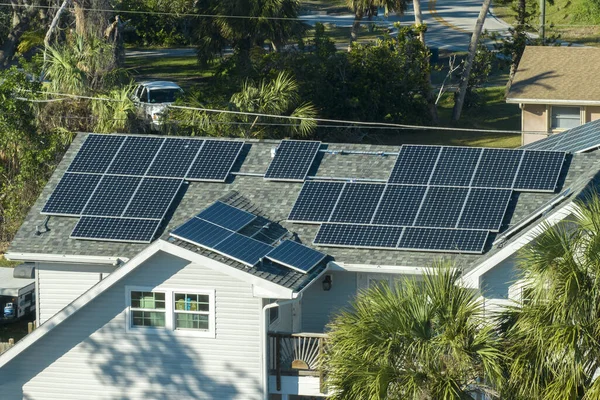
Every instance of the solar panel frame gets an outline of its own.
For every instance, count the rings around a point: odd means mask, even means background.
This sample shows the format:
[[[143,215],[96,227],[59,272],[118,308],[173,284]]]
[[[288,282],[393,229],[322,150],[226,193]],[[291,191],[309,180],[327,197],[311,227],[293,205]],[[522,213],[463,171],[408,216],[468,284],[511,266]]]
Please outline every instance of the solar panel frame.
[[[459,219],[470,188],[462,187],[429,186],[415,220],[412,226],[425,227],[440,227],[451,228],[455,227]]]
[[[82,212],[82,215],[91,216],[116,217],[121,217],[132,197],[141,183],[143,177],[135,176],[109,175],[103,175],[96,189],[88,201]],[[121,194],[125,191],[125,195]]]
[[[370,222],[372,224],[379,225],[402,226],[409,226],[413,224],[426,191],[427,186],[418,186],[387,184],[378,206]]]
[[[222,241],[234,233],[229,230],[212,223],[196,217],[195,216],[170,232],[170,235],[179,239],[205,248],[211,250]]]
[[[271,161],[263,178],[272,181],[280,181],[301,182],[305,181],[307,175],[319,151],[322,142],[316,141],[282,140],[276,150],[275,156]],[[285,170],[294,164],[296,168]]]
[[[106,172],[121,147],[125,141],[126,136],[120,135],[96,134],[89,134],[69,166],[66,172],[97,173],[102,174]]]
[[[87,203],[97,187],[103,176],[98,174],[70,173],[66,172],[63,176],[55,188],[41,211],[41,215],[50,215],[74,217],[80,216]],[[66,198],[71,202],[63,202]]]
[[[336,204],[332,212],[328,222],[353,223],[369,223],[372,219],[385,188],[385,184],[365,183],[347,183],[344,187]]]
[[[548,192],[553,193],[556,189],[561,172],[565,161],[566,153],[560,152],[529,150],[525,153],[515,180],[514,189],[517,190],[532,192]]]
[[[257,218],[256,215],[224,203],[219,201],[217,201],[197,215],[197,217],[232,231],[237,232],[245,227]]]
[[[398,243],[397,249],[412,251],[424,251],[433,252],[482,254],[485,248],[489,235],[489,231],[484,231],[460,229],[445,229],[435,228],[407,227]],[[436,242],[441,244],[427,246],[427,244],[432,242]],[[467,241],[466,245],[456,241]],[[447,244],[453,243],[452,247]]]
[[[424,185],[428,184],[438,159],[441,153],[441,146],[405,145],[403,145],[400,151],[397,159],[388,179],[388,183],[395,184],[418,185]]]
[[[71,239],[76,239],[106,241],[115,242],[142,243],[150,243],[153,239],[158,229],[161,224],[161,220],[153,219],[126,218],[116,217],[89,216],[82,216],[75,226],[70,236]]]
[[[166,138],[164,143],[150,166],[146,174],[148,176],[180,178],[184,178],[198,154],[205,141],[203,140],[184,138]],[[173,154],[177,155],[175,158]]]
[[[123,144],[110,165],[106,172],[107,174],[122,175],[134,175],[143,176],[146,172],[155,158],[165,139],[161,138],[141,136],[127,136]]]
[[[324,223],[320,227],[312,244],[319,246],[334,247],[345,247],[371,249],[395,249],[405,227],[358,224],[348,224]],[[357,232],[362,233],[357,236]]]
[[[235,260],[251,267],[257,264],[262,257],[266,256],[274,247],[265,243],[237,233],[232,233],[232,234],[217,244],[212,250],[213,250],[227,257]]]
[[[183,179],[168,178],[144,177],[128,203],[121,216],[135,218],[158,218],[163,219],[165,215],[169,210],[183,183]]]
[[[269,253],[264,257],[268,258],[277,263],[285,266],[299,272],[306,274],[326,257],[326,255],[318,251],[291,240],[285,240],[277,246]]]
[[[218,182],[225,182],[231,171],[244,145],[244,141],[212,140],[205,140],[194,161],[187,172],[185,179],[191,181]]]
[[[520,150],[499,149],[485,148],[478,166],[475,172],[471,186],[472,187],[505,188],[512,188],[524,154],[524,152]]]
[[[287,220],[291,222],[298,222],[310,224],[316,224],[328,221],[333,210],[341,194],[345,184],[344,182],[314,181],[307,181],[304,184],[288,216]]]
[[[498,232],[500,229],[514,190],[508,189],[476,188],[471,188],[465,203],[464,209],[459,220],[455,228],[477,230],[485,230],[494,232]]]
[[[450,186],[470,186],[472,180],[484,149],[480,148],[457,147],[443,146],[440,157],[432,173],[429,185]]]

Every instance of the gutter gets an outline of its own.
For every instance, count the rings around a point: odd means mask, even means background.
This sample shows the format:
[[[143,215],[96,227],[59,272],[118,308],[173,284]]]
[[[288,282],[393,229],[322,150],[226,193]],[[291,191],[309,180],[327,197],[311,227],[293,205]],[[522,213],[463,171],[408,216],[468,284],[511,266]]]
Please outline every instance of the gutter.
[[[600,106],[600,101],[594,100],[567,100],[545,99],[532,99],[510,98],[506,98],[506,103],[513,104],[539,104],[544,105],[548,104],[553,105],[561,105],[590,106]]]
[[[58,262],[80,264],[82,263],[112,265],[117,266],[125,263],[130,259],[119,257],[89,256],[78,255],[78,256],[61,254],[29,253],[8,252],[4,254],[5,258],[10,261],[37,262]]]

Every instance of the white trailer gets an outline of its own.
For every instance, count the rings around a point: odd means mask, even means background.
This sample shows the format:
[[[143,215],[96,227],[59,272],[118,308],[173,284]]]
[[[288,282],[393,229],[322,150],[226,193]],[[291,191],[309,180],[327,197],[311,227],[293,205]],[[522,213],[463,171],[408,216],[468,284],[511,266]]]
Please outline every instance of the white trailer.
[[[4,268],[0,267],[0,321],[18,319],[30,314],[35,311],[36,302],[35,289],[35,279],[31,278],[33,275],[33,267],[25,264],[12,268]],[[25,278],[19,277],[24,275]]]

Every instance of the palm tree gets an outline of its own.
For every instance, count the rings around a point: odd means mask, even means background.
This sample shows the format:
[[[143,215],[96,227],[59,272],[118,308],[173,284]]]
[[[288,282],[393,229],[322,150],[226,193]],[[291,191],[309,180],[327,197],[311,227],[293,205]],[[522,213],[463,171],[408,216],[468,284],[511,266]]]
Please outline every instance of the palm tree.
[[[447,266],[439,266],[424,275],[423,282],[408,279],[393,287],[379,285],[359,294],[349,310],[342,312],[331,322],[327,354],[322,362],[333,399],[378,399],[445,400],[471,399],[473,394],[483,392],[493,395],[492,387],[501,385],[502,379],[502,357],[500,342],[493,328],[483,320],[483,307],[476,292],[457,286],[461,273]]]
[[[403,13],[406,9],[409,0],[346,0],[346,5],[355,14],[353,25],[351,31],[351,38],[349,50],[352,44],[352,43],[356,41],[362,19],[365,15],[370,19],[372,18],[374,11],[379,7],[383,7],[385,10],[385,16],[387,16],[390,11],[392,12]]]
[[[553,400],[576,399],[600,399],[600,380],[596,379],[600,366],[600,200],[595,192],[578,204],[579,208],[572,218],[562,224],[550,227],[530,246],[523,252],[520,267],[526,284],[523,307],[512,309],[504,315],[503,326],[508,345],[507,355],[511,361],[508,367],[508,392],[504,398]]]

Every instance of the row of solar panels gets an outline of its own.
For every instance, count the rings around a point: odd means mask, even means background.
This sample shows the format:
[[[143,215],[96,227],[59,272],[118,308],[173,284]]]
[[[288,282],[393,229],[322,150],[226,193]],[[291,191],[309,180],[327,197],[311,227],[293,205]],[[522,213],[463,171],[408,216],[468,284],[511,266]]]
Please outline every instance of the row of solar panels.
[[[255,215],[223,203],[217,202],[171,232],[171,236],[188,242],[218,253],[252,267],[265,257],[277,263],[302,273],[307,273],[325,258],[325,254],[290,240],[284,240],[276,247],[239,233],[240,230],[256,219]]]
[[[588,151],[600,147],[600,120],[596,120],[560,133],[550,135],[546,138],[521,147],[521,149],[536,150],[548,150],[570,152],[575,153]]]

